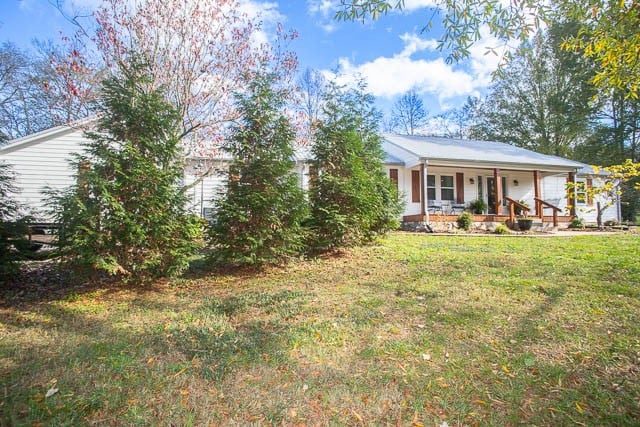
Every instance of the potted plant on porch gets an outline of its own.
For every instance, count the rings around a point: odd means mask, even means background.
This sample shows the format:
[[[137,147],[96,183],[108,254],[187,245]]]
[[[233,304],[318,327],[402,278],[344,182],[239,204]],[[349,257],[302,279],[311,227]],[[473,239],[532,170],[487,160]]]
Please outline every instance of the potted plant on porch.
[[[527,231],[531,230],[533,222],[533,218],[528,218],[528,210],[523,209],[519,206],[515,206],[515,213],[522,216],[517,219],[518,227],[520,231]],[[528,207],[528,205],[525,201],[521,200],[519,202],[522,206]]]
[[[474,214],[483,214],[487,209],[487,205],[485,201],[481,199],[477,199],[470,202],[469,201],[468,209]]]

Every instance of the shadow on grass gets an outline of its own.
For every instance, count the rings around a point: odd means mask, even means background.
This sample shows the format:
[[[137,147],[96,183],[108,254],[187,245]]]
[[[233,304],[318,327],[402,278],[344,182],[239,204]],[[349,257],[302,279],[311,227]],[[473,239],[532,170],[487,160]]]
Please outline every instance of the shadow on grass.
[[[0,339],[0,389],[9,390],[0,406],[0,425],[30,424],[37,422],[48,424],[71,424],[84,423],[91,419],[104,419],[106,423],[148,424],[155,415],[157,422],[169,422],[162,415],[170,414],[178,420],[185,420],[185,409],[176,395],[179,388],[185,388],[184,380],[207,383],[213,389],[235,371],[264,366],[292,365],[288,355],[289,327],[284,319],[295,312],[303,293],[283,291],[272,294],[252,293],[219,301],[212,298],[205,300],[200,307],[188,313],[181,304],[164,303],[161,310],[178,316],[175,322],[148,324],[135,328],[127,311],[105,321],[86,313],[81,313],[58,306],[48,306],[29,319],[4,315],[0,320],[7,330],[21,330],[22,340],[18,343]],[[235,324],[234,316],[248,310],[268,313],[267,320],[251,320]],[[163,406],[158,415],[157,408],[131,403],[145,398],[154,399],[163,393],[172,396],[156,404]],[[134,299],[128,309],[133,312],[159,309]],[[54,342],[41,338],[44,330],[56,331],[57,337]],[[55,396],[44,398],[46,391],[54,386],[60,390]]]

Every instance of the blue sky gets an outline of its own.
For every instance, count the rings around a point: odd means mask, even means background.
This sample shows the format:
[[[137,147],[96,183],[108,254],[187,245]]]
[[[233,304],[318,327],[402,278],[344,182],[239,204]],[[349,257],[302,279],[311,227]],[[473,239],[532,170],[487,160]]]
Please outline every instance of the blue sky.
[[[283,0],[277,1],[241,0],[251,13],[260,13],[267,29],[278,22],[299,32],[300,36],[290,47],[298,53],[301,71],[308,67],[321,70],[330,76],[337,72],[339,81],[350,82],[357,75],[364,77],[383,111],[388,112],[398,97],[412,89],[420,95],[430,114],[434,115],[462,104],[468,95],[481,95],[490,83],[490,74],[498,64],[494,55],[484,55],[486,46],[496,46],[488,36],[472,49],[472,56],[463,63],[452,65],[445,63],[446,52],[438,52],[435,47],[441,29],[438,23],[427,34],[421,31],[431,15],[433,0],[405,0],[406,11],[392,13],[375,22],[339,22],[332,20],[340,0]],[[34,38],[58,40],[61,33],[70,33],[70,26],[47,0],[0,0],[0,42],[9,41],[28,49]],[[89,8],[101,0],[65,0]]]

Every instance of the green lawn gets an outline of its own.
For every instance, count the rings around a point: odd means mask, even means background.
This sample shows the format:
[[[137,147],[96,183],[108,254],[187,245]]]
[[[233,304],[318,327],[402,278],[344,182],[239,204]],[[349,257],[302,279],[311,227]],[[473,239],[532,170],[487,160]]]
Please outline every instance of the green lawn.
[[[260,273],[211,275],[195,270],[190,278],[163,282],[140,291],[122,286],[77,288],[73,291],[17,295],[15,291],[2,291],[0,317],[0,425],[62,424],[191,425],[266,424],[393,425],[517,425],[636,425],[640,419],[640,236],[626,234],[544,238],[479,236],[475,237],[437,236],[398,233],[371,246]]]

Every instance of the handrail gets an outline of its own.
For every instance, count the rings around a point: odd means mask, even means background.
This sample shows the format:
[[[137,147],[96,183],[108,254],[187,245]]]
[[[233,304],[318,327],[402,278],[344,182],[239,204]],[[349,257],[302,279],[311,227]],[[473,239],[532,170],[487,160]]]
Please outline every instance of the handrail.
[[[545,206],[553,209],[558,212],[561,212],[562,210],[562,209],[544,200],[538,198],[534,198],[535,201]]]
[[[548,202],[538,198],[534,198],[536,205],[536,209],[540,216],[543,223],[544,221],[544,214],[543,207],[547,207],[553,209],[553,223],[554,227],[558,227],[558,221],[557,216],[558,212],[562,212],[562,209]]]
[[[525,217],[528,216],[528,213],[530,209],[528,206],[521,203],[508,197],[504,196],[504,198],[508,203],[509,201],[509,220],[511,224],[513,224],[515,220],[515,207],[516,207],[520,208],[523,212]]]

